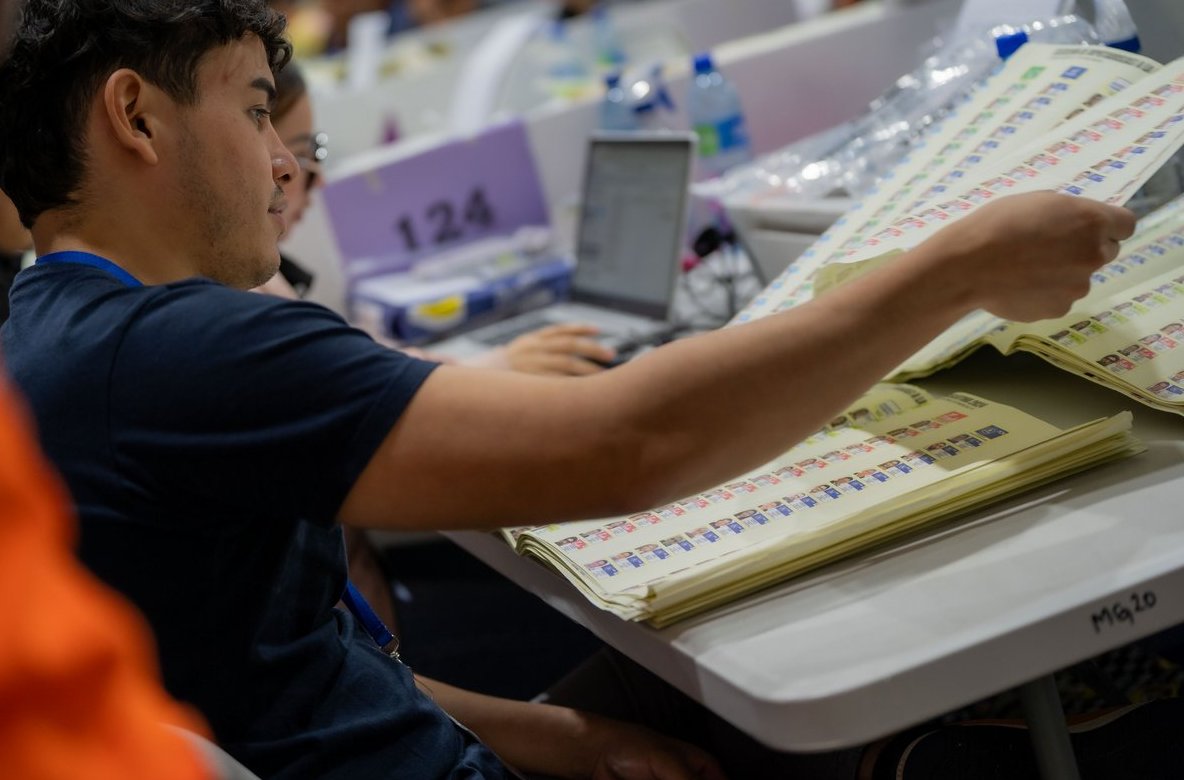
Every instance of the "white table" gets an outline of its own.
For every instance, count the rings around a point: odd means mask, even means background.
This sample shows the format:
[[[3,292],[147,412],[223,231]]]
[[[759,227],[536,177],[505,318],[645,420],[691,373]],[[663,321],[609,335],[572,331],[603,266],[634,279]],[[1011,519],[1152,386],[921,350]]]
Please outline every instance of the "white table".
[[[1028,400],[1019,405],[1061,426],[1130,408],[1135,414],[1135,431],[1150,449],[1143,455],[1065,479],[899,544],[837,564],[661,631],[620,620],[591,606],[566,582],[534,562],[517,557],[492,535],[470,532],[449,535],[459,545],[762,742],[787,751],[818,751],[859,745],[1004,690],[1022,685],[1045,777],[1077,777],[1048,677],[1052,672],[1184,621],[1184,524],[1179,518],[1184,496],[1184,418],[1157,412],[1024,356],[1002,359],[989,350],[924,385],[940,391],[962,389],[1006,403],[1036,382],[1046,391],[1041,409]]]

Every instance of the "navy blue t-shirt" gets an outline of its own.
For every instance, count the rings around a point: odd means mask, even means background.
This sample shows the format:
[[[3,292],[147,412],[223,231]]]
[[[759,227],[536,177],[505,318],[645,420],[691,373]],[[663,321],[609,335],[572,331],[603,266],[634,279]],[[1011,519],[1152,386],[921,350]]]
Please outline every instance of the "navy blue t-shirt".
[[[347,577],[342,535],[333,519],[352,485],[434,366],[381,347],[321,306],[237,291],[199,278],[165,286],[133,287],[96,268],[65,262],[21,271],[11,293],[11,317],[1,333],[6,366],[34,409],[44,447],[72,491],[81,521],[81,558],[95,573],[129,597],[145,613],[157,637],[166,687],[206,715],[220,744],[263,778],[503,778],[508,774],[492,753],[461,730],[416,688],[409,670],[382,654],[352,617],[335,607]],[[62,626],[62,642],[72,641],[69,626]]]

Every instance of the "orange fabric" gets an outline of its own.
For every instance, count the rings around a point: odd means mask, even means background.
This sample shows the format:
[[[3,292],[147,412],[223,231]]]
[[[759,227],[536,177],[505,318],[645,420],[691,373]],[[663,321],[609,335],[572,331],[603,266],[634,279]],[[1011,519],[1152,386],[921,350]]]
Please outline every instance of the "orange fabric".
[[[167,722],[205,733],[199,718],[170,699],[160,686],[150,633],[140,617],[120,597],[100,584],[75,560],[72,551],[74,531],[63,489],[38,452],[25,411],[0,379],[0,768],[2,776],[16,780],[197,780],[208,776],[193,748],[182,737],[161,726]]]

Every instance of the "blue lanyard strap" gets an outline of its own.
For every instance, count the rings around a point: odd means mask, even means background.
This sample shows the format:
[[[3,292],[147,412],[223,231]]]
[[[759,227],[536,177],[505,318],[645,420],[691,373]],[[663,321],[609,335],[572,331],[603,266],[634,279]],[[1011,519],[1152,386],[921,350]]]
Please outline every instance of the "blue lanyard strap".
[[[398,653],[398,640],[386,626],[357,589],[352,582],[347,581],[346,590],[342,595],[341,599],[350,611],[360,622],[382,651],[396,660],[400,660]]]
[[[123,268],[104,258],[90,253],[78,251],[65,251],[47,254],[36,259],[36,265],[71,264],[84,265],[101,270],[113,276],[127,287],[143,287],[142,283]]]

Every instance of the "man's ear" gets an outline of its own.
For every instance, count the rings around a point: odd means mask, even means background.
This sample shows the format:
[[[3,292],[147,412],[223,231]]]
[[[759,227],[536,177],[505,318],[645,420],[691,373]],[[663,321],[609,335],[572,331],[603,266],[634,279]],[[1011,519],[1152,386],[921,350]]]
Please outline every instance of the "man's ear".
[[[105,82],[102,95],[103,101],[103,113],[115,143],[153,166],[159,162],[157,145],[160,141],[160,133],[163,128],[161,111],[165,108],[166,95],[133,70],[123,68],[112,73]]]

